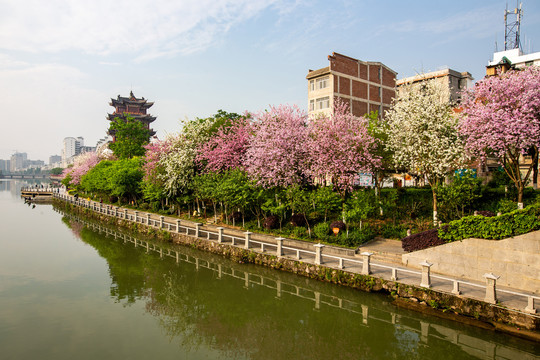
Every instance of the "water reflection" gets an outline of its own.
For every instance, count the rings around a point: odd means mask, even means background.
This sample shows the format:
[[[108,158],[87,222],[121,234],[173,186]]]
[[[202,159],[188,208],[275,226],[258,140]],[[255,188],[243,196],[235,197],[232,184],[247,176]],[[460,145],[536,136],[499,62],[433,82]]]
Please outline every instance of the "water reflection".
[[[368,294],[260,267],[237,264],[221,257],[184,247],[158,243],[142,236],[118,231],[62,212],[64,221],[81,240],[94,247],[108,263],[111,280],[110,296],[125,307],[139,301],[146,301],[146,311],[156,317],[171,342],[178,342],[181,348],[193,350],[203,347],[219,350],[222,355],[229,358],[278,359],[295,358],[387,359],[418,359],[429,358],[452,359],[480,358],[487,359],[534,359],[540,353],[534,344],[491,332],[399,309],[391,305],[386,297],[375,294]]]

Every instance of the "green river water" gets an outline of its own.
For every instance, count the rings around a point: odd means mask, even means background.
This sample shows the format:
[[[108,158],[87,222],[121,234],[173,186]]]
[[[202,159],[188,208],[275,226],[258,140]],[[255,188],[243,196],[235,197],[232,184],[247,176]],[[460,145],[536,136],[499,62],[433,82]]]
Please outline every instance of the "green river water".
[[[19,196],[21,181],[0,179],[0,359],[477,359],[540,359],[540,344],[394,307],[387,296],[361,292],[262,267],[234,263],[224,258],[189,248],[153,242],[137,234],[130,234],[64,213],[49,204],[29,206]]]

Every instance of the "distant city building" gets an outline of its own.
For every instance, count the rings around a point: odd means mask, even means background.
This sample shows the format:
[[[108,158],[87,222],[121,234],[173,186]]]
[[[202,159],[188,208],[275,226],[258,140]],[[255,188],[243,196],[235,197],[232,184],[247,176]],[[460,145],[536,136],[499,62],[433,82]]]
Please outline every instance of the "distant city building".
[[[58,164],[62,161],[62,157],[58,155],[51,155],[49,158],[49,165],[53,165]]]
[[[16,152],[11,156],[10,163],[10,171],[13,172],[19,171],[24,169],[27,161],[27,153],[22,153]]]
[[[363,61],[334,52],[328,58],[330,66],[316,70],[309,70],[306,78],[308,82],[308,114],[313,117],[320,114],[329,115],[333,113],[335,99],[340,99],[349,105],[350,112],[356,116],[363,116],[372,111],[378,111],[381,117],[390,108],[392,100],[395,96],[396,72],[380,62]]]
[[[44,166],[45,165],[44,161],[40,160],[26,160],[25,164],[24,169],[35,168],[40,168]]]
[[[84,147],[84,137],[66,137],[63,141],[62,156],[62,162],[65,163],[69,161],[69,159],[81,153],[81,151]]]
[[[113,142],[112,141],[112,136],[108,135],[103,138],[98,140],[98,141],[96,145],[96,153],[100,156],[106,157],[107,155],[112,154],[112,152],[108,147],[109,143]]]
[[[529,66],[540,66],[540,52],[529,54],[524,54],[520,48],[517,48],[493,53],[493,60],[489,62],[486,68],[486,76],[492,76],[502,74],[511,69],[522,69]]]
[[[397,89],[399,94],[399,89],[408,84],[413,84],[425,81],[437,81],[443,84],[449,91],[449,100],[453,105],[460,101],[460,92],[473,86],[473,76],[468,72],[459,72],[448,68],[441,70],[417,75],[401,79],[396,82]]]
[[[10,171],[10,160],[0,160],[0,172],[5,173],[9,173]]]
[[[128,115],[141,122],[150,130],[150,136],[154,136],[156,132],[150,128],[150,123],[156,120],[156,117],[150,115],[146,111],[155,103],[151,102],[148,102],[144,97],[140,98],[135,97],[131,90],[129,97],[121,97],[119,94],[116,100],[111,98],[110,106],[114,106],[115,110],[112,114],[108,114],[107,119],[112,122],[115,118],[119,118],[125,120]],[[113,136],[113,142],[114,140],[114,132],[109,132],[109,135]]]

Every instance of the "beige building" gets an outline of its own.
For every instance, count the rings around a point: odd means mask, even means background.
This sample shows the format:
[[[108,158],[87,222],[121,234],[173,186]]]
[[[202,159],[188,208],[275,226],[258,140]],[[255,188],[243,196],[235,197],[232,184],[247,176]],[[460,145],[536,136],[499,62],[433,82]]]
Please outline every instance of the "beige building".
[[[330,66],[316,70],[309,70],[306,78],[308,82],[308,116],[329,115],[333,112],[335,99],[340,99],[348,104],[352,114],[360,117],[372,111],[377,111],[382,115],[388,110],[395,95],[395,80],[397,73],[380,62],[366,62],[333,52],[328,58]]]
[[[446,86],[448,86],[449,96],[450,96],[449,101],[454,104],[458,103],[460,99],[460,92],[473,86],[473,76],[468,72],[459,72],[448,68],[442,70],[421,74],[401,79],[396,82],[398,93],[400,88],[408,84],[418,83],[424,81],[438,81],[442,83]]]

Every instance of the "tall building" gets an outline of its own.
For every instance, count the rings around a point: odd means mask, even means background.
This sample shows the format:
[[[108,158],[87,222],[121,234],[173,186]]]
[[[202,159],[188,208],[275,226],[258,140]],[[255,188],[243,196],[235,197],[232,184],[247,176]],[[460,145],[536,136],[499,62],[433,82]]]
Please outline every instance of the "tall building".
[[[65,163],[71,158],[81,153],[81,150],[84,146],[84,137],[66,137],[63,141],[62,156],[62,162]]]
[[[122,97],[118,95],[116,100],[111,98],[111,102],[109,104],[115,108],[113,114],[108,114],[107,119],[112,122],[115,118],[119,118],[125,120],[128,115],[138,121],[142,122],[150,132],[150,136],[155,135],[155,131],[150,128],[150,123],[156,120],[156,117],[150,115],[146,111],[155,103],[151,102],[148,102],[144,97],[140,98],[135,97],[131,90],[129,97]],[[109,132],[109,135],[114,136],[114,132]]]
[[[401,79],[396,82],[397,89],[399,95],[399,89],[405,85],[419,83],[425,81],[437,81],[442,83],[448,89],[449,95],[449,102],[456,105],[460,100],[460,92],[473,86],[473,76],[468,72],[459,72],[448,68],[441,70],[417,75]]]
[[[392,100],[395,96],[396,72],[380,62],[363,61],[334,52],[328,58],[330,66],[316,70],[309,70],[306,78],[308,82],[308,114],[313,117],[320,114],[329,115],[333,112],[335,99],[340,99],[349,105],[350,112],[356,116],[363,116],[372,111],[378,111],[381,117],[390,108]]]
[[[9,173],[10,171],[10,160],[0,160],[0,172],[3,173]]]
[[[25,165],[27,161],[27,153],[20,153],[16,152],[11,156],[10,163],[10,171],[13,172],[21,170],[25,168]]]

